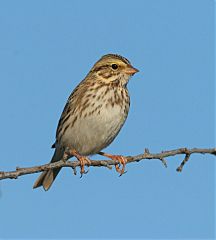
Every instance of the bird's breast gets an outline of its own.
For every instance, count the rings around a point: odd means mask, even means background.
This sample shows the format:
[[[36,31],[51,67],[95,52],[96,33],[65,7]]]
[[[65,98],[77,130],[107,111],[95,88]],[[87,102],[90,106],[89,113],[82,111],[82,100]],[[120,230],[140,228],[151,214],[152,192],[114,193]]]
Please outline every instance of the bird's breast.
[[[80,154],[85,155],[89,155],[94,154],[100,151],[104,148],[108,146],[114,139],[120,130],[124,123],[127,117],[129,109],[129,97],[127,91],[128,90],[120,89],[117,91],[114,89],[107,92],[107,94],[102,94],[105,90],[99,92],[95,97],[88,101],[88,107],[84,109],[79,115],[75,116],[76,120],[72,127],[68,128],[63,137],[62,142],[66,145],[70,146],[76,149]],[[83,101],[86,102],[84,98]]]

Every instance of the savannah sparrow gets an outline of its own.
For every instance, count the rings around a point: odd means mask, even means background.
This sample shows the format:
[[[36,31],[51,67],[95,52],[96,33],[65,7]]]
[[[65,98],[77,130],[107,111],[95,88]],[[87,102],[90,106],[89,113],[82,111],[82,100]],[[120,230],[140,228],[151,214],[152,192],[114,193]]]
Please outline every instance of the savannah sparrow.
[[[118,163],[123,165],[121,170],[116,163],[116,170],[123,175],[126,162],[126,160],[123,156],[107,154],[100,151],[109,145],[117,135],[122,127],[127,117],[130,104],[130,100],[127,88],[127,84],[132,75],[139,71],[132,66],[130,62],[125,58],[116,54],[107,54],[97,61],[85,78],[74,90],[68,99],[58,124],[56,135],[56,140],[52,147],[56,149],[51,161],[52,163],[63,159],[67,160],[74,155],[80,162],[81,170],[81,175],[85,173],[84,166],[90,164],[87,155],[100,154],[116,161]],[[50,188],[61,168],[57,169],[53,169],[43,172],[36,181],[33,188],[36,188],[42,186],[46,191]]]

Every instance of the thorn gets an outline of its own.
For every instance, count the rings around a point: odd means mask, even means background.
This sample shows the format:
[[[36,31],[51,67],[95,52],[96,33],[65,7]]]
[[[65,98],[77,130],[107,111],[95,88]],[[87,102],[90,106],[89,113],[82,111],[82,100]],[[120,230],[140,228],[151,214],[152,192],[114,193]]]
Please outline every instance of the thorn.
[[[148,148],[145,148],[144,152],[145,154],[149,154],[150,153]]]
[[[160,158],[160,160],[163,164],[166,169],[168,167],[167,164],[166,160],[164,158]]]
[[[182,167],[180,166],[175,170],[178,172],[182,172]]]

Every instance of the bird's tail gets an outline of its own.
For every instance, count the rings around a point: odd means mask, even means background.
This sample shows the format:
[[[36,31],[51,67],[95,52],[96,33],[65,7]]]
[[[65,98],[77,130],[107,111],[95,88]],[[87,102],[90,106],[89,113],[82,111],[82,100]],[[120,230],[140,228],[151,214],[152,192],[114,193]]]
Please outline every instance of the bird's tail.
[[[45,171],[38,177],[33,186],[33,188],[37,188],[41,186],[43,186],[44,190],[47,191],[51,186],[58,174],[61,169],[62,168],[54,168],[56,169],[52,169]],[[52,164],[54,162],[56,162],[62,159],[64,152],[64,151],[57,148],[56,147],[55,152],[51,160]]]

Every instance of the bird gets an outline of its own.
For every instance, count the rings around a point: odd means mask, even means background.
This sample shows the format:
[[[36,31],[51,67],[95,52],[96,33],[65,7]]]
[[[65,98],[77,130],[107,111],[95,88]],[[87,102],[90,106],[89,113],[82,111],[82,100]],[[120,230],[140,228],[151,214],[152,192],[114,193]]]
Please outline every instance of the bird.
[[[58,123],[55,142],[51,147],[56,149],[50,162],[53,163],[62,160],[66,161],[72,157],[76,157],[80,164],[80,169],[81,177],[85,172],[85,166],[90,164],[89,156],[96,154],[102,155],[116,161],[116,171],[123,175],[125,168],[126,158],[120,155],[114,155],[102,152],[103,149],[110,145],[118,134],[125,122],[130,108],[130,99],[127,85],[130,79],[135,73],[139,72],[138,68],[133,67],[128,59],[120,55],[111,53],[103,56],[95,63],[86,76],[77,86],[73,91],[69,97],[64,108]],[[58,174],[61,168],[45,170],[34,183],[33,188],[43,187],[47,191],[51,186]],[[118,166],[122,164],[122,169]]]

